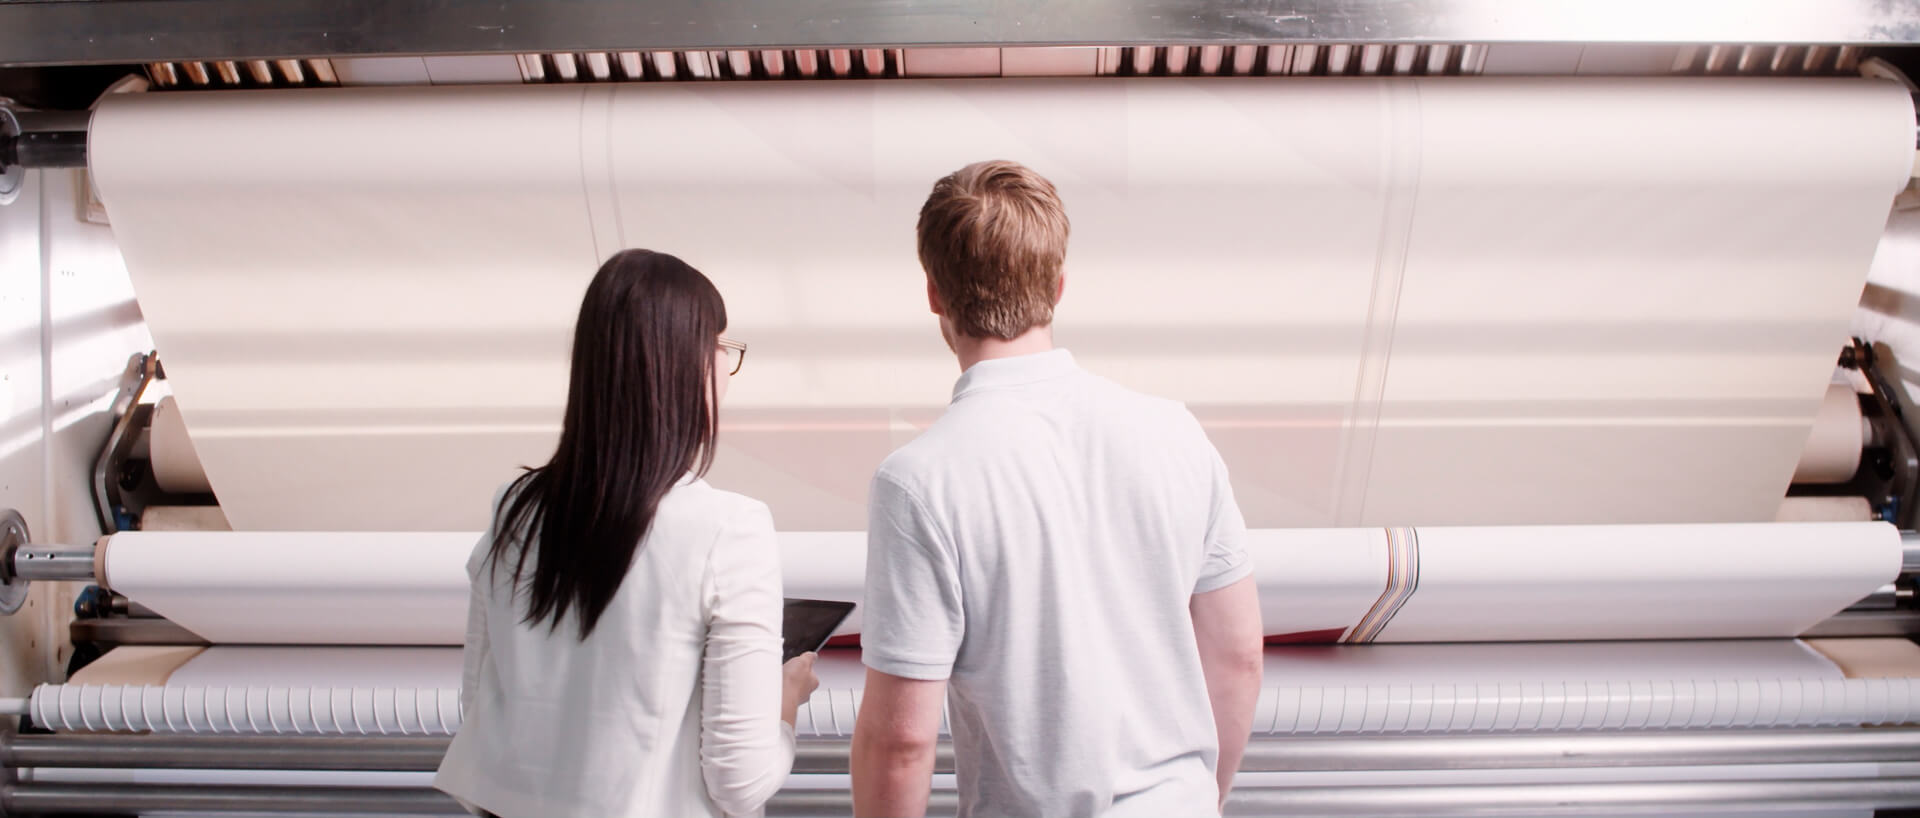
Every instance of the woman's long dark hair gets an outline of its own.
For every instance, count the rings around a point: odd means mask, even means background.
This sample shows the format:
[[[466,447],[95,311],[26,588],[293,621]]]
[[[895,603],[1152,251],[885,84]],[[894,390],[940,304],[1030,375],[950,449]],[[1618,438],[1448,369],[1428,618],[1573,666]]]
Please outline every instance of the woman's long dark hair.
[[[511,561],[515,588],[527,592],[526,621],[556,629],[570,610],[579,618],[579,638],[586,639],[619,589],[665,494],[689,473],[704,474],[711,463],[716,432],[715,360],[717,339],[727,323],[723,298],[705,276],[675,256],[638,249],[617,253],[601,267],[587,289],[575,327],[568,399],[560,439],[550,462],[517,478],[499,507],[488,559],[494,570]]]

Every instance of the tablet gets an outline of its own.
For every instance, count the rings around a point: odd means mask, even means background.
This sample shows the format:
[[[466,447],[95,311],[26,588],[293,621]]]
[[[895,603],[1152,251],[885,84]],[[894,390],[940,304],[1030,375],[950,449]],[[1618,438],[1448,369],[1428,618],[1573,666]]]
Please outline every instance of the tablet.
[[[848,617],[855,607],[854,603],[848,602],[789,598],[784,600],[783,633],[783,662],[810,651],[816,651],[823,647],[836,628]]]

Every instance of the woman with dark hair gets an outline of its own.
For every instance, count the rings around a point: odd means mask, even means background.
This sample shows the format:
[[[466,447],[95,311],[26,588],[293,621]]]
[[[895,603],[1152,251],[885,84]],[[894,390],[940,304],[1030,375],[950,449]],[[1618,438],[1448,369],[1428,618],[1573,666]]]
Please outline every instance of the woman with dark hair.
[[[756,814],[783,783],[793,761],[795,709],[817,685],[808,655],[781,666],[782,579],[771,516],[763,503],[710,487],[700,479],[712,461],[718,405],[746,347],[720,337],[727,323],[723,300],[707,277],[672,255],[629,249],[607,260],[588,287],[575,328],[569,394],[559,441],[551,460],[509,482],[495,498],[493,523],[467,564],[472,588],[462,693],[464,723],[441,764],[434,784],[477,811],[505,816],[680,816]]]

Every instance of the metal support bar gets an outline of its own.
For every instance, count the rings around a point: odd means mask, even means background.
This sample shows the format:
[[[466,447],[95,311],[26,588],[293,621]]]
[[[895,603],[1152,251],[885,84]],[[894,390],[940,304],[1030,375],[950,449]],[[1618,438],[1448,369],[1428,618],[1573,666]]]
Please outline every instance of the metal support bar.
[[[404,815],[467,815],[451,797],[434,790],[399,788],[355,788],[74,783],[13,783],[0,788],[0,810],[9,815],[108,814],[145,814],[153,812],[355,814]]]
[[[1245,772],[1372,770],[1413,770],[1724,765],[1858,762],[1867,763],[1920,762],[1920,729],[1824,729],[1820,730],[1753,730],[1698,732],[1683,731],[1435,736],[1311,736],[1257,739],[1249,744],[1240,769]]]
[[[1258,736],[1251,742],[1240,770],[1247,772],[1439,770],[1835,763],[1920,763],[1920,728],[1870,729],[1687,731],[1428,736]],[[225,737],[146,735],[19,735],[0,738],[0,766],[19,768],[46,767],[245,770],[426,771],[436,769],[450,739],[431,737]],[[846,774],[850,747],[846,740],[806,739],[799,742],[793,772],[800,774]],[[935,770],[953,771],[951,744],[940,743]]]
[[[1671,812],[1712,808],[1722,814],[1748,809],[1808,808],[1866,810],[1920,806],[1920,780],[1908,778],[1813,779],[1519,784],[1237,788],[1227,804],[1226,815],[1363,815],[1376,816],[1521,815],[1593,815],[1656,810]],[[424,789],[102,784],[16,783],[0,788],[0,806],[10,814],[80,814],[168,812],[295,812],[313,814],[464,815],[450,796]],[[845,816],[850,796],[845,790],[797,790],[780,793],[767,804],[768,814]],[[952,792],[935,792],[929,802],[929,814],[946,815],[956,811],[956,798]]]
[[[1712,808],[1718,814],[1801,807],[1868,810],[1920,805],[1920,779],[1849,779],[1692,781],[1571,784],[1428,785],[1236,788],[1227,802],[1225,816],[1421,816],[1511,815],[1542,816],[1644,814],[1680,814]],[[784,791],[768,803],[768,813],[789,816],[844,816],[849,798],[845,791]],[[929,802],[929,815],[952,815],[957,807],[953,792],[934,792]]]
[[[5,570],[14,577],[26,580],[64,581],[92,581],[95,575],[95,549],[91,546],[78,546],[29,544],[15,547],[9,557],[9,565]]]
[[[1468,785],[1425,785],[1235,789],[1228,803],[1224,815],[1361,815],[1384,818],[1490,814],[1540,816],[1646,814],[1672,814],[1711,809],[1717,814],[1771,812],[1792,808],[1865,811],[1920,806],[1920,780],[1909,778],[1855,778],[1851,779],[1814,779]]]
[[[68,131],[31,132],[0,138],[0,167],[17,166],[28,168],[62,168],[85,167],[87,163],[87,131]]]
[[[0,168],[57,168],[86,167],[89,112],[53,112],[11,111],[0,128]]]
[[[451,740],[439,737],[235,737],[143,735],[104,736],[88,735],[0,735],[0,766],[18,769],[35,767],[171,769],[363,771],[431,771],[436,770]]]

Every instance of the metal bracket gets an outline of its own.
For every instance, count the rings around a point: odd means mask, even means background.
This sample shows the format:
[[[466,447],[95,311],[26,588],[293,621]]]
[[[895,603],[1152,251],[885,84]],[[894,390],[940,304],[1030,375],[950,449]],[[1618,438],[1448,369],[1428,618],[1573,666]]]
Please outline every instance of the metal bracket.
[[[0,163],[0,206],[9,205],[17,199],[24,185],[25,167]],[[23,129],[12,109],[4,100],[0,100],[0,141],[10,140],[20,135]]]
[[[1879,427],[1888,439],[1883,442],[1887,455],[1884,480],[1869,497],[1892,514],[1887,520],[1904,530],[1912,529],[1920,515],[1920,443],[1916,443],[1913,422],[1920,414],[1907,398],[1897,363],[1890,349],[1883,343],[1866,344],[1856,340],[1854,360],[1873,388],[1868,405],[1880,422]]]
[[[146,421],[145,413],[152,410],[141,403],[144,391],[152,381],[163,376],[156,352],[134,354],[130,357],[121,378],[119,391],[110,409],[115,422],[96,462],[93,476],[94,498],[103,534],[112,534],[126,527],[121,524],[120,515],[126,508],[120,488],[119,475],[113,474],[114,465],[124,461],[136,442],[139,427]]]
[[[16,577],[12,572],[13,554],[16,549],[29,545],[30,541],[28,529],[24,519],[16,510],[9,508],[0,508],[0,615],[9,615],[15,613],[25,604],[29,591],[30,580]]]

